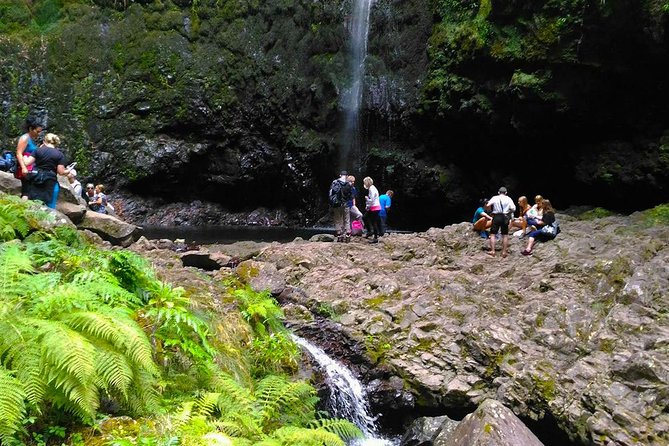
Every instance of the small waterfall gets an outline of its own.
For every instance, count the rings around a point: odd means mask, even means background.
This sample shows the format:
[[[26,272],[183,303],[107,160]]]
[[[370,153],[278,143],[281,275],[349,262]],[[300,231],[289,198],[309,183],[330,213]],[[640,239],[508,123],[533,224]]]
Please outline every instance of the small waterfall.
[[[395,441],[380,438],[376,424],[376,418],[371,415],[366,395],[361,383],[353,375],[347,367],[331,358],[320,348],[297,336],[292,335],[293,341],[309,352],[317,363],[325,371],[327,378],[326,384],[329,386],[331,394],[329,404],[332,416],[349,420],[358,426],[365,435],[365,439],[355,442],[356,446],[393,446],[399,443]]]
[[[348,25],[351,36],[350,46],[351,52],[351,87],[342,93],[342,107],[344,111],[344,127],[342,137],[342,145],[340,152],[339,167],[349,169],[353,167],[353,162],[358,162],[356,158],[360,156],[360,120],[359,115],[362,99],[369,28],[369,21],[371,6],[374,0],[354,0],[354,5],[350,21]]]

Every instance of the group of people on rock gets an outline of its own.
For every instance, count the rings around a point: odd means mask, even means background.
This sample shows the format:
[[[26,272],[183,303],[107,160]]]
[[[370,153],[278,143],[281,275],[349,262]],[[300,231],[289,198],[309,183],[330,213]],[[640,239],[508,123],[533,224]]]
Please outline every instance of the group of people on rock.
[[[516,230],[513,234],[522,237],[528,237],[528,242],[521,254],[527,256],[531,256],[535,245],[537,241],[543,242],[554,239],[561,230],[555,216],[555,211],[550,201],[539,195],[535,196],[534,205],[530,206],[526,196],[518,197],[517,208],[511,198],[507,196],[507,191],[506,187],[500,187],[497,195],[490,199],[485,198],[481,200],[472,220],[474,229],[482,238],[489,239],[489,246],[488,255],[494,257],[496,253],[495,247],[497,234],[501,231],[502,249],[502,257],[508,257],[509,232]],[[514,217],[516,210],[518,216]]]
[[[76,197],[81,196],[87,202],[90,209],[102,213],[107,213],[108,202],[102,184],[95,186],[88,184],[84,192],[81,183],[77,179],[77,173],[75,168],[76,162],[65,167],[65,156],[59,148],[60,142],[59,136],[49,132],[44,136],[42,144],[38,146],[38,139],[45,127],[33,117],[28,117],[25,124],[25,133],[19,137],[16,149],[16,169],[14,173],[15,177],[21,180],[21,194],[24,199],[38,200],[55,210],[60,189],[56,175],[65,175]]]
[[[358,193],[355,184],[356,178],[345,171],[341,171],[339,177],[332,182],[329,192],[329,202],[333,212],[337,242],[349,242],[352,235],[362,235],[363,231],[367,231],[365,237],[371,239],[368,243],[378,243],[378,238],[386,233],[388,211],[391,207],[394,192],[389,190],[381,196],[371,177],[364,177],[363,182],[364,188],[367,192],[365,196],[365,214],[361,212],[357,204]]]

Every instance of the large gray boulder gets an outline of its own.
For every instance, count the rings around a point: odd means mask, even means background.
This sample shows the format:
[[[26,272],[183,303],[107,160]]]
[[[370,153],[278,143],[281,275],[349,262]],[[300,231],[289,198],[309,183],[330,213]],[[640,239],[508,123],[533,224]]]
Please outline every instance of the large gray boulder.
[[[400,446],[431,446],[436,445],[437,439],[450,435],[458,425],[458,421],[453,420],[446,416],[438,417],[421,417],[413,421],[413,422],[401,440]]]
[[[115,245],[119,245],[124,247],[128,246],[138,239],[141,231],[137,226],[124,222],[112,216],[95,212],[86,212],[82,221],[76,226],[80,229],[87,229],[97,234],[105,240]]]
[[[475,412],[466,416],[446,438],[434,443],[435,446],[543,446],[542,442],[517,418],[513,412],[495,400],[488,399],[483,402]]]
[[[11,173],[0,171],[0,191],[8,194],[15,195],[20,195],[21,189],[21,181],[15,178]]]

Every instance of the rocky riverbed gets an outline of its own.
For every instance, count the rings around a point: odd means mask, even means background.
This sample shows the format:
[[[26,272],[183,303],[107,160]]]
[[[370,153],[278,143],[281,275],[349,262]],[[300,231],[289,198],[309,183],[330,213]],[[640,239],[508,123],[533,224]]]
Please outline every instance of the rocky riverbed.
[[[348,244],[297,240],[287,244],[254,245],[232,255],[226,246],[211,247],[210,252],[236,259],[215,274],[227,274],[230,265],[256,288],[269,288],[283,304],[289,323],[342,359],[353,363],[375,391],[371,398],[383,411],[400,413],[473,409],[488,397],[497,400],[525,419],[552,419],[575,441],[596,445],[669,444],[669,326],[668,310],[669,264],[669,225],[653,223],[647,212],[624,217],[610,217],[581,222],[562,215],[562,232],[555,241],[538,245],[532,258],[520,255],[526,240],[512,236],[510,257],[490,258],[484,254],[485,243],[464,223],[414,234],[389,234],[374,246],[359,238]]]

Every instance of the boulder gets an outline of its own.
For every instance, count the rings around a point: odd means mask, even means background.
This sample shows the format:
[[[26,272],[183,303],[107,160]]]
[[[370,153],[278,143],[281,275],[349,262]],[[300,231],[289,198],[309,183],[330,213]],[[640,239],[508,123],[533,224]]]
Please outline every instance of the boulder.
[[[311,242],[334,242],[335,240],[335,236],[331,234],[317,234],[312,236],[309,240]]]
[[[450,435],[458,425],[457,421],[453,420],[446,416],[438,417],[422,417],[415,419],[400,441],[400,446],[431,446],[435,444],[435,441],[442,433]]]
[[[87,207],[77,203],[77,204],[71,202],[58,200],[57,205],[57,210],[67,216],[74,224],[78,224],[83,220],[85,215],[87,212]],[[61,193],[59,199],[62,195]]]
[[[190,266],[209,271],[219,270],[223,267],[229,266],[232,259],[231,257],[220,253],[211,253],[205,250],[199,250],[197,251],[188,251],[181,254],[180,257],[184,266]]]
[[[21,181],[15,178],[11,173],[0,171],[0,191],[9,194],[16,195],[20,195],[21,191]]]
[[[64,202],[68,203],[81,205],[85,207],[87,205],[81,196],[77,196],[71,186],[66,176],[58,175],[58,180],[60,188],[59,190],[58,201],[59,203]]]
[[[87,229],[97,234],[105,240],[110,242],[114,245],[118,245],[126,247],[133,243],[140,236],[140,228],[134,225],[122,221],[114,217],[108,215],[95,212],[86,212],[82,221],[76,226],[80,229]]]
[[[274,296],[280,295],[286,289],[286,281],[282,274],[278,272],[276,266],[270,263],[259,262],[251,260],[247,260],[240,263],[237,267],[237,273],[243,281],[250,285],[253,290],[259,292],[267,290]]]
[[[532,433],[512,411],[495,400],[486,399],[475,412],[466,416],[450,434],[433,444],[437,446],[543,446],[542,442]]]

